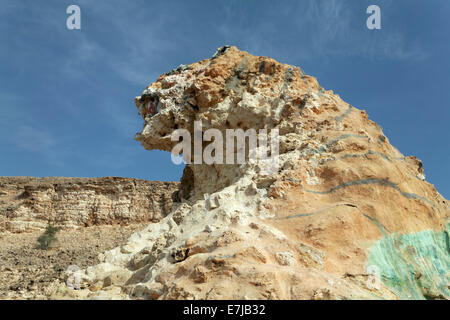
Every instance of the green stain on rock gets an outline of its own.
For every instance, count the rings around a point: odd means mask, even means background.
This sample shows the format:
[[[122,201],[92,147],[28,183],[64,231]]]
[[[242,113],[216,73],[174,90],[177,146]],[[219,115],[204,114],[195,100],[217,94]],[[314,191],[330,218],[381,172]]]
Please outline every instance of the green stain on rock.
[[[382,282],[396,294],[401,299],[449,299],[450,295],[450,248],[449,241],[450,223],[448,223],[445,230],[437,233],[430,230],[426,230],[413,234],[396,235],[398,234],[387,235],[370,248],[369,261],[368,265],[374,265],[379,267]]]

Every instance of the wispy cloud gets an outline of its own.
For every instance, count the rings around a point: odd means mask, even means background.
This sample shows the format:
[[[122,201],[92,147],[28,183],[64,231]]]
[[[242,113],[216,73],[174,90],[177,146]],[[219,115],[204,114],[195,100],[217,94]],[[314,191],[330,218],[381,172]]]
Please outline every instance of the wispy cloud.
[[[262,2],[258,12],[247,12],[240,2],[230,1],[223,5],[223,19],[218,23],[221,36],[232,41],[238,41],[254,52],[275,55],[280,59],[288,59],[292,57],[299,59],[312,59],[342,56],[355,56],[376,59],[399,60],[420,60],[427,57],[426,49],[417,43],[409,43],[405,36],[406,30],[401,29],[392,24],[378,31],[369,31],[366,27],[367,14],[366,7],[359,2],[336,0],[309,0],[305,1],[292,1],[283,6],[273,3]],[[382,9],[382,22],[385,13],[397,10],[391,3],[384,1],[378,1]],[[252,18],[251,23],[245,19]]]
[[[91,21],[95,21],[96,26],[102,25],[105,29],[105,38],[98,38],[98,30],[87,30],[88,22],[82,22],[82,30],[78,31],[77,39],[73,45],[75,49],[66,58],[66,72],[79,77],[90,72],[86,65],[102,65],[119,75],[123,80],[135,84],[144,85],[158,77],[159,73],[152,70],[150,61],[161,61],[164,57],[164,52],[173,47],[174,43],[164,38],[160,33],[166,20],[170,18],[168,8],[155,14],[151,12],[145,14],[144,10],[146,2],[139,1],[127,3],[126,8],[117,9],[120,5],[121,1],[98,1],[94,3],[90,1],[79,1],[82,14],[89,13]],[[67,30],[59,29],[66,34]]]
[[[13,141],[18,148],[28,151],[37,152],[47,154],[50,152],[51,148],[55,146],[57,142],[55,138],[48,132],[42,129],[26,125],[22,125],[16,129],[13,137]]]
[[[424,59],[427,55],[424,49],[416,44],[406,43],[405,37],[401,31],[393,26],[375,31],[368,31],[366,24],[367,15],[364,6],[354,6],[354,3],[336,0],[320,1],[309,0],[308,5],[308,9],[306,13],[306,19],[307,23],[310,27],[313,52],[310,53],[315,56],[319,55],[326,56],[358,56],[382,59],[403,60],[419,60]],[[381,7],[387,10],[393,6],[383,1]],[[299,23],[305,28],[305,24]]]

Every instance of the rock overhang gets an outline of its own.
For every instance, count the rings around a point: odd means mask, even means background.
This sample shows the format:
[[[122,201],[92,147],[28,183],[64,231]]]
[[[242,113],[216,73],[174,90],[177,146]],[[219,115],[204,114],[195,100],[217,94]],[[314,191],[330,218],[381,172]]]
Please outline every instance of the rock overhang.
[[[268,57],[251,55],[232,46],[225,46],[218,49],[212,58],[203,60],[189,65],[181,65],[170,72],[162,75],[153,83],[148,86],[141,95],[135,98],[135,104],[145,121],[143,130],[134,137],[148,150],[157,149],[170,151],[176,143],[170,141],[170,133],[177,129],[186,129],[192,133],[194,121],[201,121],[203,129],[215,128],[224,132],[227,129],[271,129],[277,127],[283,119],[287,119],[306,105],[311,96],[318,97],[322,90],[315,79],[304,74],[300,68],[279,63]],[[145,112],[153,102],[156,106],[153,112]]]
[[[403,296],[401,292],[392,291],[392,283],[382,281],[377,289],[366,286],[369,270],[376,263],[383,278],[391,277],[395,283],[412,280],[419,298],[431,295],[420,281],[410,278],[410,265],[415,264],[414,272],[426,272],[429,261],[446,261],[444,255],[432,256],[417,264],[416,256],[405,254],[403,245],[396,234],[411,234],[402,243],[410,245],[425,238],[430,239],[422,249],[434,246],[445,253],[447,242],[442,229],[449,216],[447,201],[423,178],[423,167],[419,159],[404,156],[390,144],[379,126],[369,119],[366,113],[342,101],[339,96],[320,87],[315,79],[304,74],[300,68],[279,63],[269,57],[255,57],[234,47],[225,47],[218,50],[213,58],[177,68],[152,83],[136,101],[140,104],[158,100],[160,107],[159,113],[144,116],[144,129],[135,137],[148,149],[158,149],[170,151],[175,142],[171,141],[171,133],[178,128],[192,131],[194,121],[200,121],[203,129],[276,128],[280,133],[280,168],[274,175],[263,176],[250,165],[187,165],[181,180],[181,190],[172,211],[161,221],[134,235],[126,245],[112,250],[104,255],[102,263],[122,268],[128,276],[130,264],[134,273],[131,288],[125,284],[127,297],[135,298],[172,299],[186,298],[199,299],[217,298],[238,299],[336,299],[375,298],[394,299]],[[404,261],[407,267],[406,272],[394,273],[389,271],[402,266]],[[442,277],[431,269],[426,278]],[[439,233],[429,232],[415,236],[420,230],[432,230]],[[433,297],[440,292],[431,292]]]

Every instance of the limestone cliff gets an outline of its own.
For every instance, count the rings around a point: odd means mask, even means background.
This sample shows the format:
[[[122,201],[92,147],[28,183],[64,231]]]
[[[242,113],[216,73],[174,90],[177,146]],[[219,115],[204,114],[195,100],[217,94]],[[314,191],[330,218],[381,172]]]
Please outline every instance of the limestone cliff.
[[[422,162],[413,156],[406,157],[390,144],[381,127],[369,119],[367,113],[346,103],[330,90],[323,89],[314,78],[305,74],[300,68],[279,63],[270,58],[254,56],[233,47],[221,47],[212,58],[178,68],[162,76],[134,100],[145,122],[143,130],[134,137],[147,149],[171,150],[177,142],[171,141],[171,132],[182,127],[192,133],[194,121],[201,121],[203,130],[214,128],[223,132],[227,129],[279,129],[279,170],[273,175],[263,174],[259,163],[228,165],[191,164],[186,166],[177,203],[165,218],[130,237],[129,242],[100,256],[102,264],[86,269],[81,275],[84,289],[77,292],[80,298],[194,299],[339,299],[376,298],[389,299],[449,298],[448,273],[450,269],[448,227],[450,213],[447,201],[425,179]]]
[[[145,222],[155,222],[166,216],[171,209],[172,201],[172,194],[178,190],[178,183],[170,182],[149,181],[127,178],[110,177],[100,178],[60,178],[0,177],[0,231],[20,232],[44,229],[48,223],[67,228],[107,224],[123,224]]]

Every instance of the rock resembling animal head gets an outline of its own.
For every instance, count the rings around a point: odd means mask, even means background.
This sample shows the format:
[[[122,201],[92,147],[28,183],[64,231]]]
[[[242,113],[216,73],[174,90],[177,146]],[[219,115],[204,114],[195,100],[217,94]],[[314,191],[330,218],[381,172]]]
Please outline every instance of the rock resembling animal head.
[[[319,87],[315,79],[304,74],[301,69],[280,63],[270,58],[254,56],[230,46],[225,46],[218,49],[212,58],[203,60],[189,65],[183,65],[161,76],[144,90],[141,96],[135,97],[135,103],[145,121],[145,126],[141,133],[136,134],[135,138],[148,150],[157,149],[170,151],[176,143],[170,140],[172,132],[177,129],[186,129],[193,133],[193,121],[201,121],[204,130],[214,128],[223,131],[227,129],[270,129],[278,126],[281,122],[300,110],[310,96],[310,91],[318,91]]]

